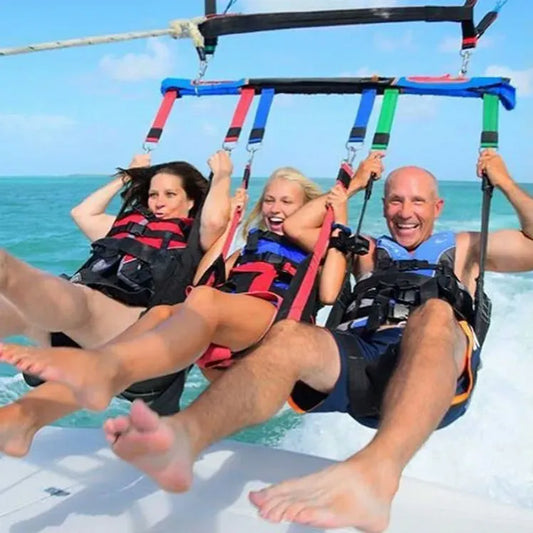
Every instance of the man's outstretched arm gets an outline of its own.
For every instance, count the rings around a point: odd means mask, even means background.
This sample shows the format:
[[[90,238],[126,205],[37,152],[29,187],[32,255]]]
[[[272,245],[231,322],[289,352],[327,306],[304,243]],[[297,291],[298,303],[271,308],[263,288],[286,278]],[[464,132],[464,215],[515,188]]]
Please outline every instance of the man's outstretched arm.
[[[503,192],[513,207],[518,217],[520,224],[520,230],[507,229],[489,233],[486,266],[487,270],[501,272],[519,272],[533,270],[533,197],[521,188],[512,178],[501,156],[493,150],[485,150],[480,155],[477,166],[477,172],[480,177],[484,171],[492,184]],[[470,252],[475,262],[479,256],[480,233],[470,233]]]

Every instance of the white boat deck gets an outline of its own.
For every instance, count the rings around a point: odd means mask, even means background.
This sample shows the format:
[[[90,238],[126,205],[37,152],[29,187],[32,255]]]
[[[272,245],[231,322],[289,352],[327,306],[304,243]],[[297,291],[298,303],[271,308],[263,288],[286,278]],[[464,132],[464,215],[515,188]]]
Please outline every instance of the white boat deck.
[[[149,478],[113,456],[100,430],[47,428],[36,439],[31,453],[24,459],[0,457],[0,529],[2,533],[102,532],[115,531],[122,533],[166,532],[181,533],[301,533],[324,530],[291,524],[271,524],[260,519],[247,497],[248,491],[291,477],[313,472],[331,462],[324,459],[251,445],[225,441],[207,451],[196,464],[194,488],[184,496],[162,492]],[[533,511],[503,505],[411,479],[404,479],[393,506],[392,521],[388,531],[392,533],[430,532],[435,533],[533,533]],[[355,531],[347,528],[334,531]]]

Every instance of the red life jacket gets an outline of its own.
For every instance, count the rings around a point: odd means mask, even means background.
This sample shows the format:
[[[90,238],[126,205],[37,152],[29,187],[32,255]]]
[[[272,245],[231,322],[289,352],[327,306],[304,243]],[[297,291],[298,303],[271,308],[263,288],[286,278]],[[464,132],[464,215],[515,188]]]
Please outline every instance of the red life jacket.
[[[238,293],[253,292],[272,292],[284,298],[288,290],[300,264],[307,258],[308,254],[302,250],[285,237],[271,232],[259,230],[252,230],[249,234],[244,248],[230,272],[227,281],[217,286],[221,291]]]
[[[142,209],[137,208],[118,216],[107,236],[92,243],[93,254],[71,279],[74,282],[84,284],[98,290],[111,297],[129,305],[146,307],[150,305],[154,295],[161,293],[170,282],[174,285],[174,294],[155,303],[177,303],[184,300],[186,287],[191,283],[198,263],[202,256],[197,230],[191,243],[193,220],[188,218],[161,220]],[[179,283],[174,279],[179,273]]]

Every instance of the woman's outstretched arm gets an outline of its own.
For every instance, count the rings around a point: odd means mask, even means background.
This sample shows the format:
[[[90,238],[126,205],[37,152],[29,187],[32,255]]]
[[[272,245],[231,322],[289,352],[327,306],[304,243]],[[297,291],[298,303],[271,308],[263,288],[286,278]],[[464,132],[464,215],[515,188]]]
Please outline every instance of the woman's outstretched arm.
[[[120,174],[111,181],[87,197],[79,204],[73,208],[70,213],[74,221],[87,238],[92,242],[104,237],[110,230],[116,218],[116,217],[105,212],[105,210],[115,195],[121,190],[125,183],[124,175]],[[134,156],[129,168],[143,167],[150,165],[150,154],[143,154]]]
[[[230,216],[230,196],[231,176],[233,169],[233,165],[227,151],[220,150],[211,156],[208,162],[213,174],[212,181],[201,212],[200,241],[203,250],[209,250],[223,234],[227,227]]]

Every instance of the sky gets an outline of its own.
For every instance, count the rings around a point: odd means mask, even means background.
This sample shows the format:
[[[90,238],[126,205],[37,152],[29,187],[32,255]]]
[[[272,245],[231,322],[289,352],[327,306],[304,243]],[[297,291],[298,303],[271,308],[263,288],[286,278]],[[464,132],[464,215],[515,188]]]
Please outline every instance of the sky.
[[[199,62],[191,41],[161,38],[0,57],[0,175],[112,174],[118,166],[126,166],[134,153],[138,153],[161,101],[160,84],[165,77],[196,78]],[[205,79],[237,79],[245,77],[287,77],[386,76],[458,74],[461,65],[459,24],[410,23],[289,30],[222,37]],[[166,28],[171,20],[202,15],[203,1],[147,0],[26,0],[22,2],[0,1],[0,48],[97,35]],[[387,170],[406,163],[426,167],[441,179],[474,180],[482,113],[481,100],[408,96],[400,98],[386,161]],[[313,177],[335,176],[357,108],[358,96],[281,96],[276,97],[262,148],[255,157],[254,172],[264,177],[280,166],[292,165]],[[469,76],[508,76],[519,92],[515,111],[500,111],[500,150],[516,180],[533,183],[533,166],[526,155],[531,145],[529,125],[533,117],[533,1],[509,0],[474,52],[469,67]],[[231,96],[177,100],[158,148],[153,153],[153,161],[188,160],[205,172],[208,155],[220,148],[237,98]],[[398,5],[410,6],[431,3],[426,1],[300,0],[238,0],[230,11],[246,13],[282,10],[341,8]],[[247,156],[245,137],[234,152],[236,174],[240,173]],[[496,0],[478,0],[476,21],[494,7]],[[434,4],[459,5],[463,0],[435,0]],[[224,8],[228,0],[219,0],[219,10]],[[375,123],[376,111],[369,130]]]

